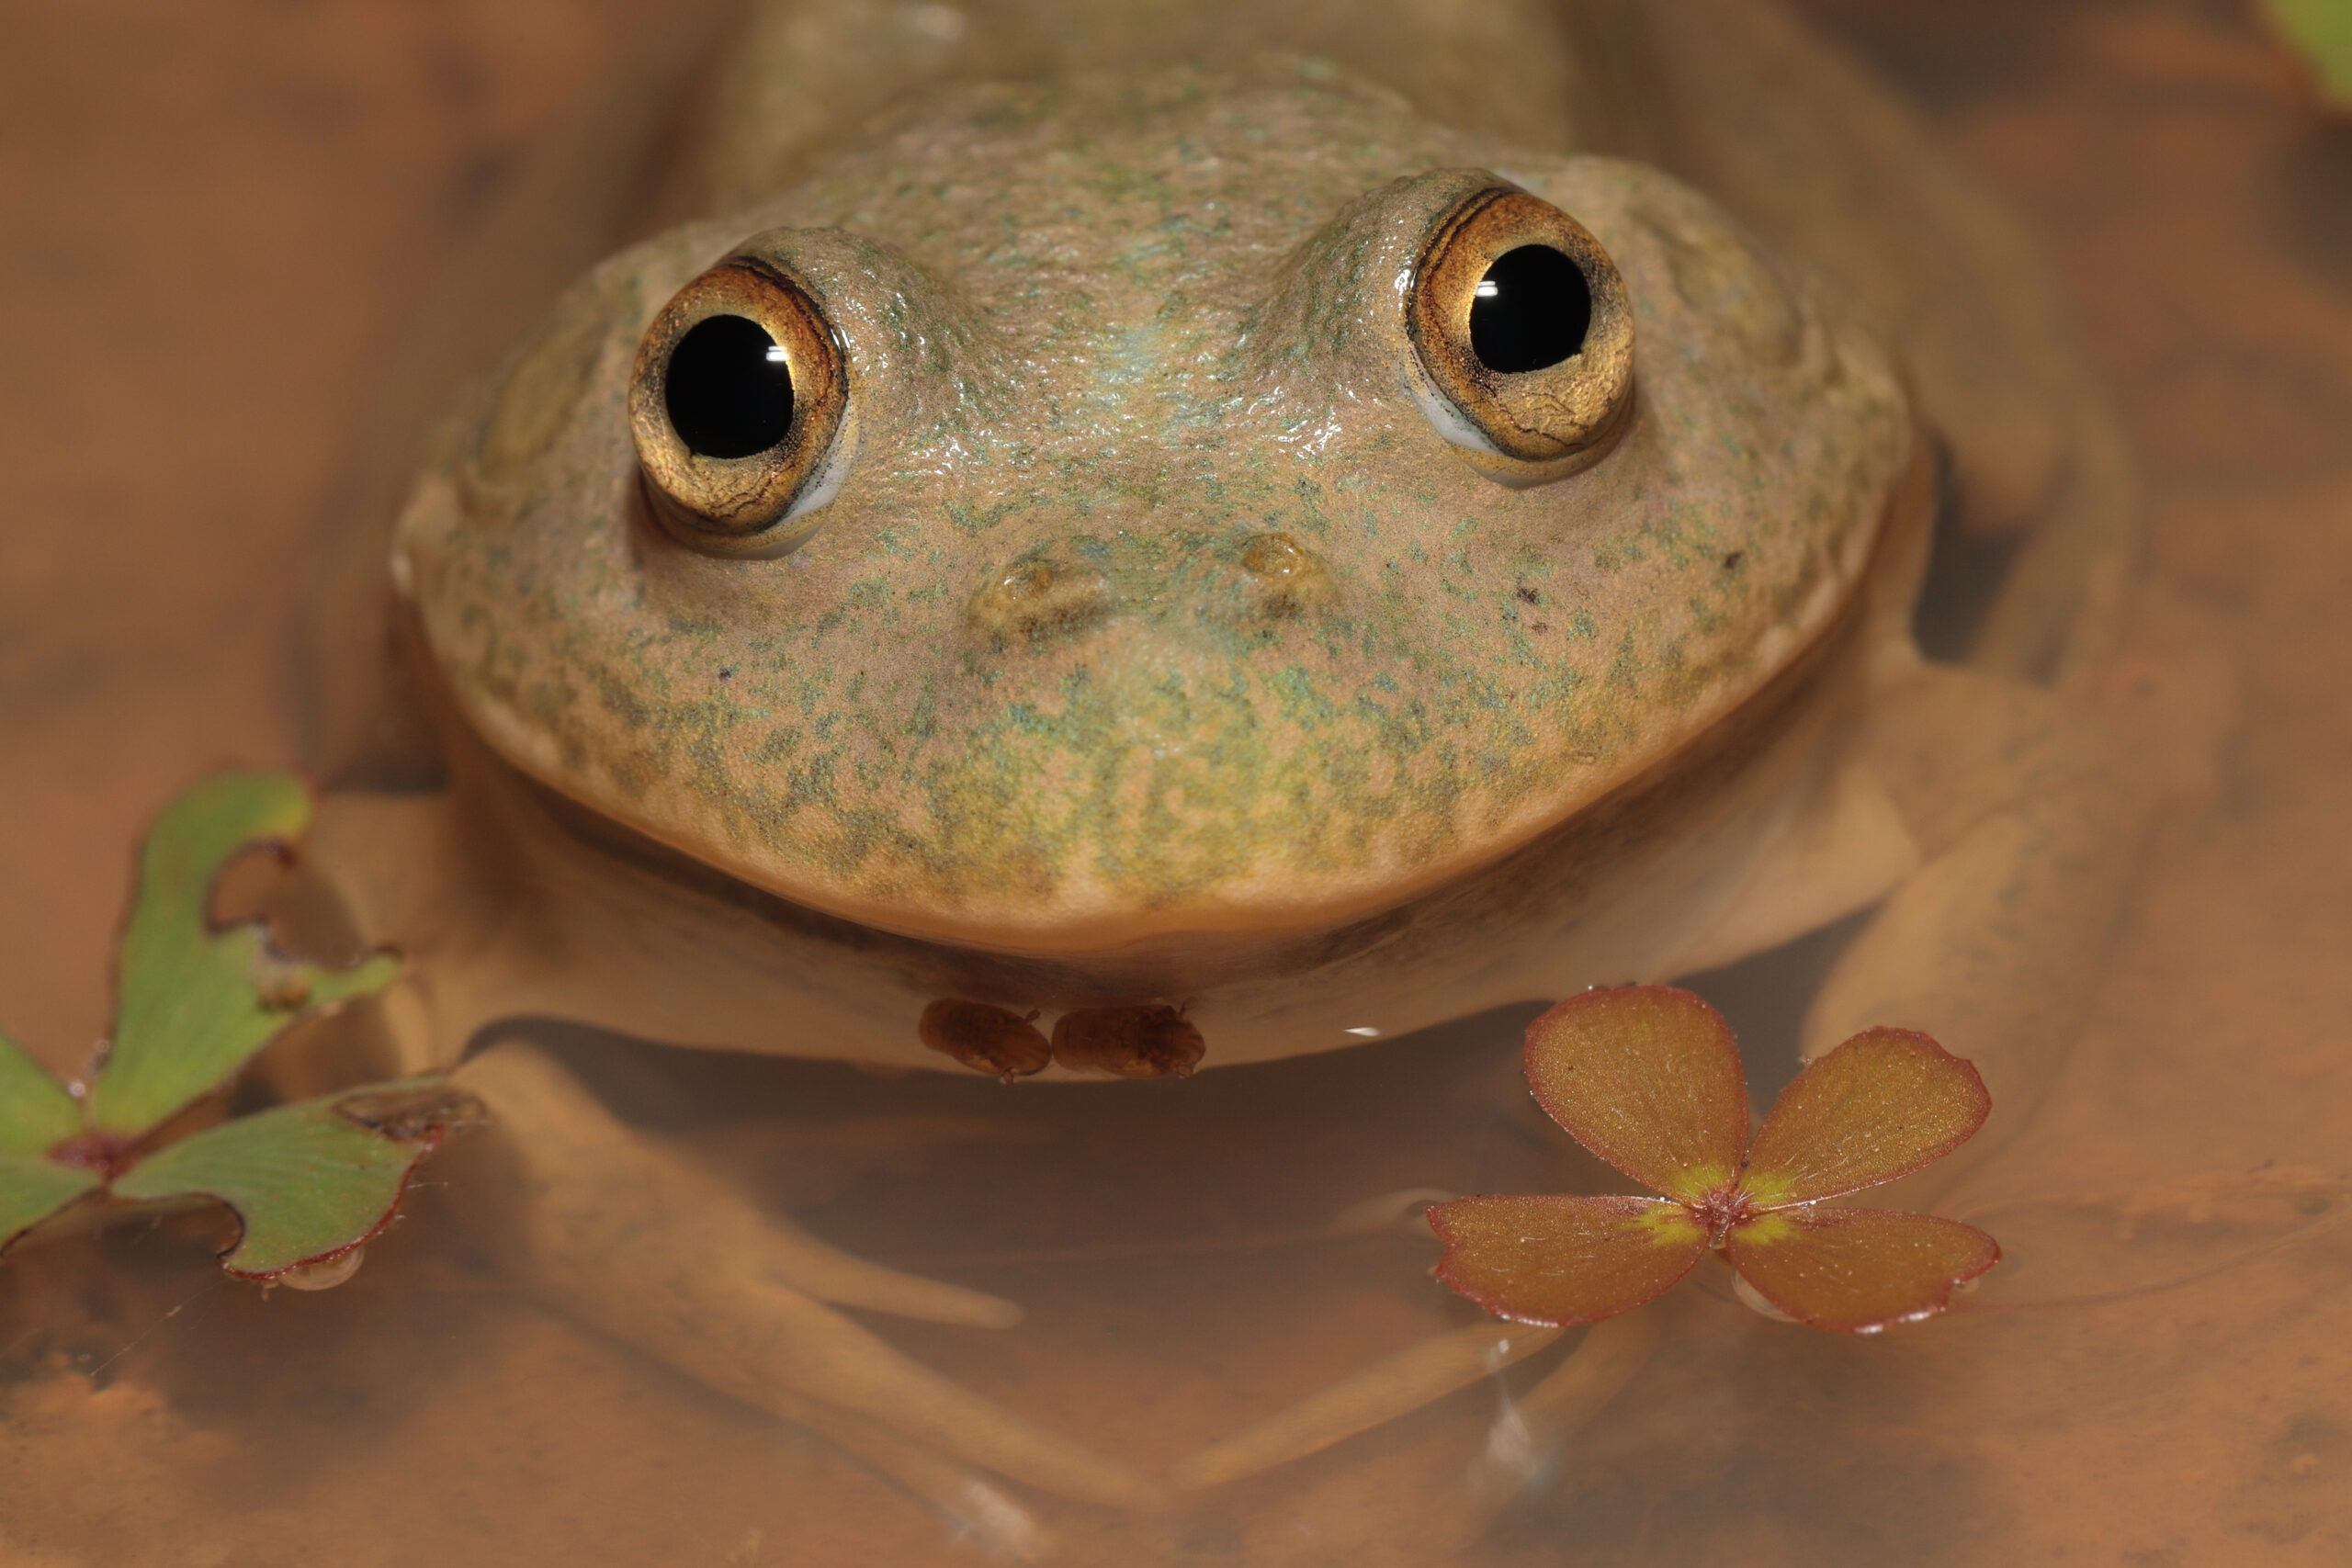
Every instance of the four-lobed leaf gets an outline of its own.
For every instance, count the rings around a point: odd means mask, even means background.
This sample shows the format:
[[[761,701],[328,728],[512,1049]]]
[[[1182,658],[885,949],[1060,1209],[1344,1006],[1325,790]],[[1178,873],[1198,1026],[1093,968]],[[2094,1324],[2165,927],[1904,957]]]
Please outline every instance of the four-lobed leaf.
[[[1452,1288],[1504,1317],[1552,1326],[1591,1322],[1636,1307],[1673,1286],[1710,1248],[1720,1248],[1753,1293],[1781,1314],[1821,1328],[1862,1334],[1942,1312],[1954,1287],[1988,1270],[2001,1256],[1992,1237],[1973,1227],[1924,1214],[1822,1206],[1820,1201],[1897,1179],[1952,1151],[1982,1126],[1990,1103],[1976,1070],[1922,1033],[1883,1027],[1860,1033],[1809,1065],[1785,1090],[1750,1144],[1744,1071],[1728,1024],[1699,997],[1668,987],[1595,989],[1559,1004],[1528,1029],[1527,1078],[1544,1110],[1592,1153],[1666,1197],[1483,1196],[1432,1206],[1428,1216],[1446,1247],[1439,1275]]]
[[[228,773],[203,779],[167,807],[151,830],[141,852],[135,901],[118,957],[118,1006],[111,1044],[86,1101],[89,1128],[105,1136],[136,1140],[189,1104],[223,1085],[271,1040],[300,1019],[384,987],[397,973],[397,959],[379,953],[343,971],[288,960],[272,950],[266,927],[255,921],[215,931],[208,914],[217,875],[237,855],[266,845],[289,852],[308,828],[312,809],[311,793],[300,781],[284,773]]]
[[[132,1201],[202,1195],[223,1202],[240,1220],[239,1236],[220,1258],[224,1269],[245,1278],[266,1279],[345,1254],[366,1242],[390,1222],[414,1167],[447,1133],[470,1120],[470,1101],[435,1077],[377,1086],[277,1108],[219,1124],[168,1145],[133,1166],[110,1184],[114,1195]],[[362,1115],[362,1105],[405,1098],[412,1110],[396,1122]]]
[[[93,1170],[51,1160],[49,1152],[82,1133],[81,1106],[35,1061],[6,1037],[0,1035],[0,1251],[25,1231],[103,1185],[103,1178]]]
[[[2338,109],[2352,109],[2352,5],[2344,0],[2266,0],[2266,8],[2272,25],[2310,65],[2324,97]]]
[[[240,1229],[221,1260],[230,1272],[264,1280],[350,1254],[390,1220],[415,1164],[472,1115],[472,1101],[435,1077],[370,1086],[223,1122],[155,1149],[145,1145],[160,1126],[231,1081],[260,1050],[294,1023],[383,987],[397,974],[397,959],[379,953],[345,970],[321,967],[277,953],[261,922],[215,928],[208,911],[220,872],[237,856],[261,846],[289,853],[309,826],[313,802],[300,781],[281,773],[233,773],[207,778],[170,804],[153,826],[141,851],[134,903],[118,954],[118,1003],[113,1042],[86,1092],[77,1100],[15,1044],[0,1037],[0,1250],[62,1210],[100,1194],[130,1203],[209,1197],[228,1206]]]

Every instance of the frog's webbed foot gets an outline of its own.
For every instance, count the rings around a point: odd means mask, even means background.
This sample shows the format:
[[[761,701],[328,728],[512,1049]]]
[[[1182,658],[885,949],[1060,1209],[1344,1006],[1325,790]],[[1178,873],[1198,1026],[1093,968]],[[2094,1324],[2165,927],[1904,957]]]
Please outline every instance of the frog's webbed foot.
[[[1023,1419],[919,1364],[834,1309],[834,1303],[953,1324],[1004,1327],[1018,1319],[1018,1309],[997,1298],[864,1262],[756,1211],[729,1187],[621,1125],[555,1061],[528,1046],[508,1042],[469,1062],[460,1077],[488,1104],[519,1181],[512,1261],[558,1310],[676,1367],[707,1386],[814,1428],[953,1514],[988,1514],[1003,1500],[975,1472],[985,1471],[1063,1496],[1132,1507],[1153,1505],[1165,1490],[1145,1475]],[[1006,1533],[1018,1540],[1021,1527],[995,1508]]]

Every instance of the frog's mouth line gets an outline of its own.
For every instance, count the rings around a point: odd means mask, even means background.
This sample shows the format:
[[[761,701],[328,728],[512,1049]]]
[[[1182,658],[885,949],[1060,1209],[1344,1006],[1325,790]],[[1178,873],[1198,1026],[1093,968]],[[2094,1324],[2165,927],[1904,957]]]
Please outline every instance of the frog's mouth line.
[[[1581,877],[1605,886],[1619,863],[1642,864],[1787,736],[1810,732],[1820,697],[1834,704],[1851,662],[1839,660],[1866,624],[1858,602],[1817,641],[1729,718],[1510,858],[1374,916],[1340,922],[1306,938],[1179,953],[1162,948],[1057,957],[1002,953],[884,931],[805,906],[742,880],[594,811],[509,765],[467,731],[461,777],[487,795],[502,830],[589,862],[588,882],[663,925],[684,919],[728,952],[728,972],[776,976],[780,1016],[789,1016],[795,975],[824,976],[832,988],[868,994],[874,1025],[885,1038],[938,1052],[936,1063],[1012,1079],[1045,1070],[1054,1076],[1183,1077],[1197,1067],[1296,1054],[1295,1043],[1271,1051],[1255,1038],[1272,1028],[1291,1040],[1302,996],[1339,987],[1350,1010],[1362,999],[1348,975],[1432,963],[1430,948],[1459,949],[1468,963],[1522,926],[1557,916],[1550,903],[1578,892]],[[1443,1010],[1385,1031],[1399,1034],[1453,1015]]]
[[[778,960],[802,967],[827,953],[848,958],[922,1006],[956,997],[1050,1013],[1092,1007],[1182,1005],[1204,993],[1295,977],[1350,960],[1428,925],[1440,907],[1461,919],[1466,898],[1523,903],[1529,895],[1514,886],[1525,865],[1569,857],[1601,863],[1623,852],[1606,835],[1643,829],[1679,795],[1671,782],[1699,770],[1718,791],[1795,695],[1811,685],[1832,649],[1848,642],[1876,598],[1907,590],[1929,522],[1933,444],[1915,442],[1908,474],[1891,486],[1862,568],[1845,580],[1838,602],[1770,677],[1700,728],[1574,809],[1484,860],[1395,886],[1388,896],[1264,929],[1174,930],[1124,942],[1002,943],[855,919],[765,886],[569,795],[508,758],[469,721],[405,607],[424,684],[447,745],[473,755],[454,771],[512,796],[553,832],[613,864],[775,933]]]
[[[1856,592],[1812,643],[1724,718],[1510,854],[1365,915],[1342,916],[1312,931],[1272,939],[1246,936],[1176,946],[1164,942],[1063,954],[1011,953],[882,929],[811,907],[749,882],[581,803],[509,762],[461,721],[444,690],[438,705],[466,785],[498,795],[497,810],[521,812],[543,831],[673,901],[719,910],[758,929],[772,955],[760,961],[790,969],[845,961],[888,981],[903,998],[910,1033],[916,1015],[935,1002],[973,1001],[1035,1021],[1049,1032],[1059,1017],[1087,1010],[1182,1010],[1212,988],[1288,985],[1320,969],[1363,959],[1477,910],[1486,921],[1509,921],[1537,863],[1600,868],[1655,840],[1663,825],[1683,819],[1797,723],[1809,695],[1824,691],[1865,622],[1865,594]]]

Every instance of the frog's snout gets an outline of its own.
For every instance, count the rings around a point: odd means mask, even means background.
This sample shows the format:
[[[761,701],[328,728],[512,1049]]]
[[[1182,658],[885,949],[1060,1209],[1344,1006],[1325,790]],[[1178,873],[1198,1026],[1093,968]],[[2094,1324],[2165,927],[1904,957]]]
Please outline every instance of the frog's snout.
[[[1321,556],[1287,532],[1265,531],[1232,539],[1120,534],[1108,540],[1088,535],[1035,547],[988,574],[970,603],[969,624],[993,644],[1056,638],[1081,632],[1120,615],[1171,618],[1187,613],[1228,623],[1270,623],[1305,615],[1329,600],[1334,591],[1333,572]]]

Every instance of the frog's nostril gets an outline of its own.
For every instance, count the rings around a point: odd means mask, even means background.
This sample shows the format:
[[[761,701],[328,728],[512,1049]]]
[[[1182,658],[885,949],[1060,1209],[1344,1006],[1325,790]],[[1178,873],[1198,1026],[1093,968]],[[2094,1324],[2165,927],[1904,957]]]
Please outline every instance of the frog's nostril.
[[[1019,564],[1001,574],[996,586],[1001,594],[1013,600],[1025,601],[1040,600],[1049,595],[1056,585],[1064,580],[1066,574],[1046,562],[1033,561]]]
[[[1111,605],[1110,584],[1102,572],[1090,566],[1046,558],[1032,558],[1012,563],[992,576],[973,598],[969,614],[973,626],[998,640],[1036,637],[1084,626],[1101,617]]]
[[[1286,533],[1276,531],[1256,536],[1245,545],[1238,561],[1249,575],[1251,596],[1259,612],[1271,616],[1295,615],[1328,598],[1331,588],[1330,575],[1322,559]]]
[[[1287,534],[1277,532],[1256,536],[1243,551],[1242,562],[1246,569],[1261,577],[1271,579],[1288,579],[1300,574],[1308,565],[1310,558]]]

